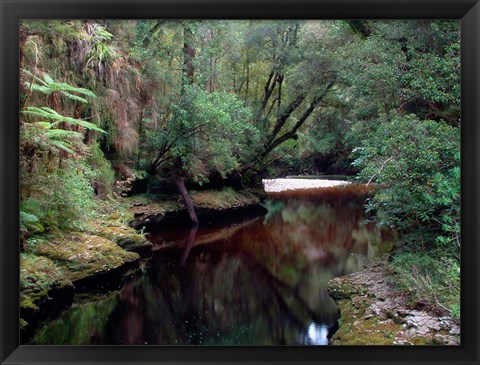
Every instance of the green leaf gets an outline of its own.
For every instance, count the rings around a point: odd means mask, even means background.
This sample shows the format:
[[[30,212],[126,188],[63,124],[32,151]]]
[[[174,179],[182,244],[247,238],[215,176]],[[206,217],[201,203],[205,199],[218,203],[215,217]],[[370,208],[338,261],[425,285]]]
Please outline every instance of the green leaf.
[[[70,149],[68,145],[64,142],[59,140],[53,139],[51,139],[50,142],[51,144],[60,149],[72,154],[74,153],[74,151]]]

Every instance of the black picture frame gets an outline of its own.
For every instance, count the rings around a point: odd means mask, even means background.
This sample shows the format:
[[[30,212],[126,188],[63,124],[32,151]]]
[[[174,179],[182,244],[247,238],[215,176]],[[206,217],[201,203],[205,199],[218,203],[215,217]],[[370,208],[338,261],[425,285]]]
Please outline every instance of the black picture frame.
[[[265,364],[269,363],[296,364],[307,363],[330,364],[422,364],[426,363],[445,364],[479,364],[480,325],[479,320],[479,206],[479,170],[480,72],[480,6],[477,0],[260,0],[143,0],[137,1],[83,0],[0,0],[1,62],[0,179],[0,232],[1,236],[0,257],[0,360],[1,364],[105,364],[109,363],[142,364],[213,364]],[[330,19],[334,18],[375,19],[401,18],[434,19],[461,19],[462,115],[461,141],[462,145],[461,172],[462,226],[462,267],[461,346],[436,347],[432,346],[405,347],[401,346],[277,347],[195,347],[171,346],[19,346],[19,308],[18,295],[19,279],[18,221],[19,211],[18,157],[19,149],[18,114],[19,106],[19,77],[18,54],[19,20],[32,18],[83,19],[181,18],[212,19]]]

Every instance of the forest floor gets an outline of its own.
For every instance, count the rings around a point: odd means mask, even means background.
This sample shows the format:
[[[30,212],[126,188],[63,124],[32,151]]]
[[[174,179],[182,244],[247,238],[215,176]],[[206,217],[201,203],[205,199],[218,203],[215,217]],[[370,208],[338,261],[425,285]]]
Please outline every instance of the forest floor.
[[[340,309],[339,330],[332,336],[331,345],[460,345],[460,331],[459,322],[444,313],[440,314],[426,309],[416,309],[407,303],[406,299],[395,288],[394,282],[395,278],[385,262],[380,262],[366,267],[363,271],[332,279],[328,285],[329,294],[333,297]]]

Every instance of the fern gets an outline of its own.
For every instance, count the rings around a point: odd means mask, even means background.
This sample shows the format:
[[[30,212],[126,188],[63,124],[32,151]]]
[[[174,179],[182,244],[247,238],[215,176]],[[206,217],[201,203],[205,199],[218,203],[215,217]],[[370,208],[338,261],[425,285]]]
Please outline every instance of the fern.
[[[103,133],[107,133],[105,131],[94,124],[80,119],[77,119],[61,115],[54,110],[48,107],[27,107],[22,113],[36,116],[41,117],[52,120],[56,122],[51,125],[55,126],[61,123],[66,123],[74,125],[78,125],[83,127]]]
[[[38,217],[35,215],[27,213],[23,211],[20,211],[19,224],[20,222],[20,231],[24,233],[30,231],[36,231],[41,232],[45,231],[43,226],[39,221]]]
[[[52,94],[53,92],[57,92],[71,99],[84,103],[89,103],[85,98],[73,94],[78,94],[94,98],[97,96],[91,91],[87,89],[83,88],[76,87],[66,83],[59,82],[55,82],[47,73],[43,73],[43,79],[35,75],[24,68],[23,72],[33,78],[32,81],[36,81],[40,84],[32,83],[31,87],[33,91],[38,91],[45,94]],[[25,83],[27,87],[30,87],[30,82],[26,81]]]
[[[51,139],[64,139],[81,138],[82,134],[78,132],[65,130],[61,129],[51,129],[45,133],[45,137],[46,136]]]
[[[50,142],[52,145],[56,147],[69,153],[73,154],[74,152],[66,142],[60,140],[52,139],[51,138]]]

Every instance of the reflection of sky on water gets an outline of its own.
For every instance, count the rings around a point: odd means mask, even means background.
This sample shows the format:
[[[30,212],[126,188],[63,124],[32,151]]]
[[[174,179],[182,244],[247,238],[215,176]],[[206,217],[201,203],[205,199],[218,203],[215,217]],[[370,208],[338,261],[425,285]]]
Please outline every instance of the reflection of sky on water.
[[[302,343],[306,345],[329,345],[328,335],[329,330],[326,324],[318,324],[314,322],[311,322],[301,340]]]

